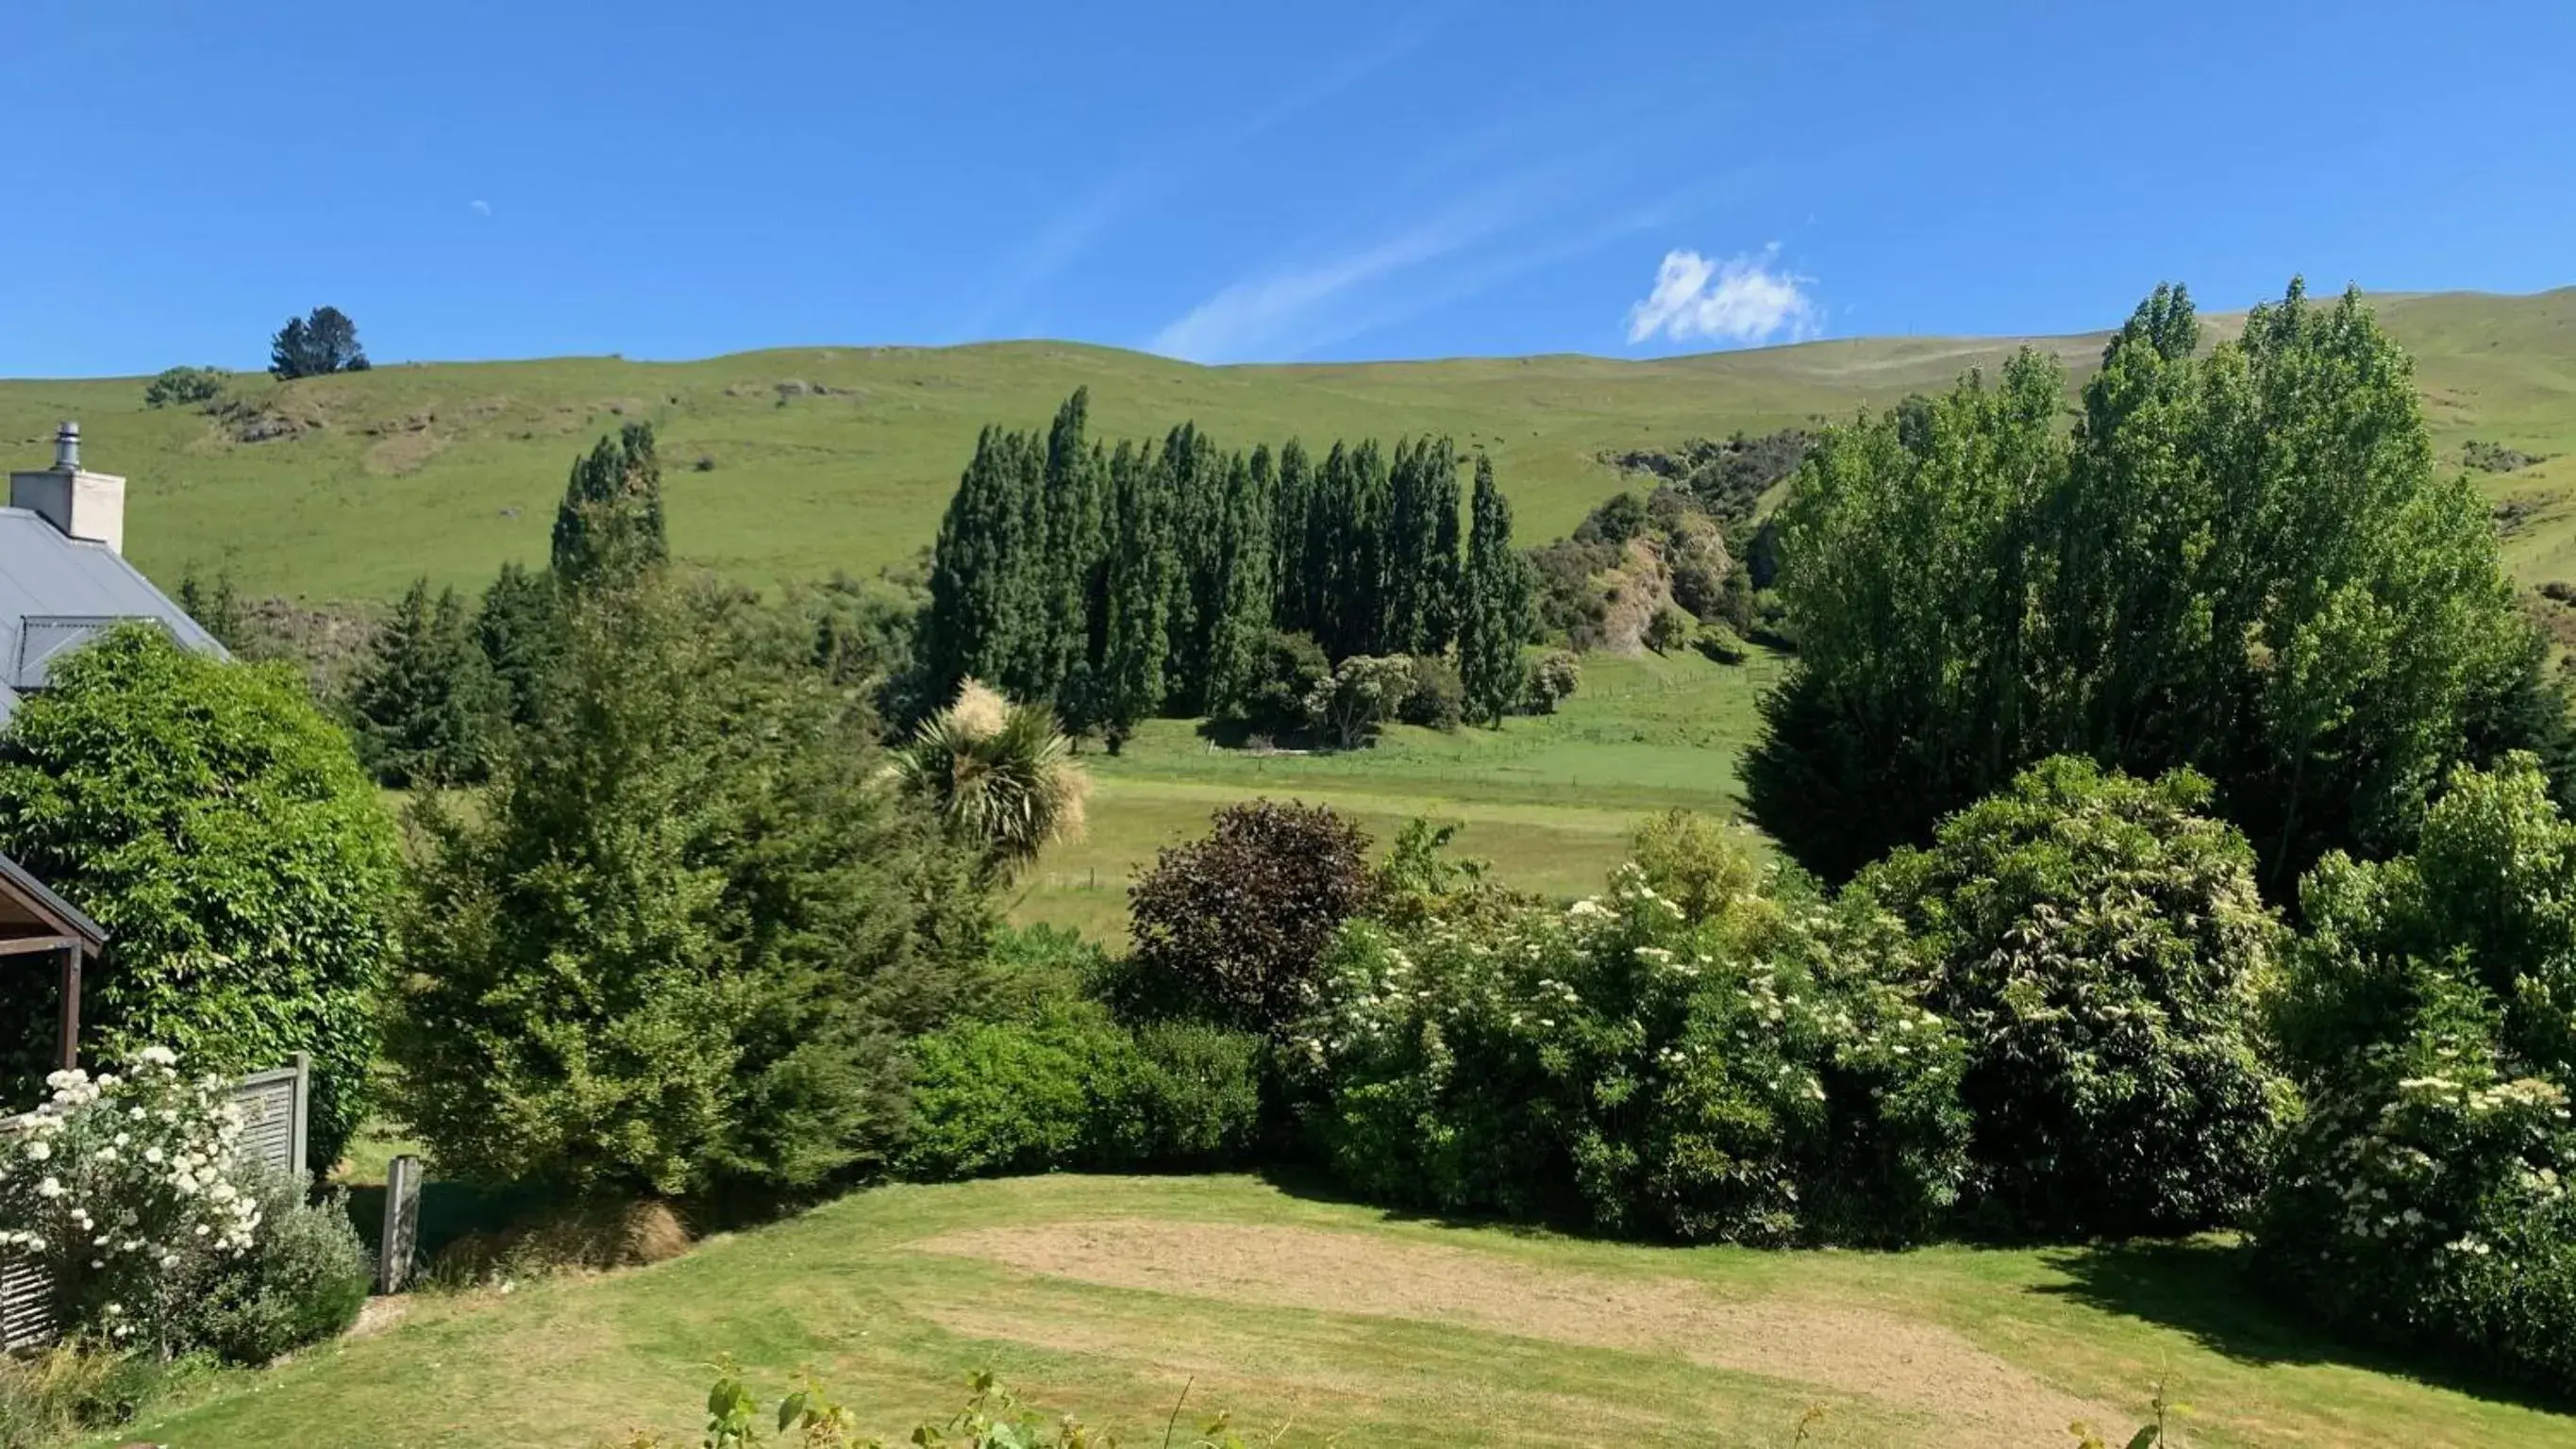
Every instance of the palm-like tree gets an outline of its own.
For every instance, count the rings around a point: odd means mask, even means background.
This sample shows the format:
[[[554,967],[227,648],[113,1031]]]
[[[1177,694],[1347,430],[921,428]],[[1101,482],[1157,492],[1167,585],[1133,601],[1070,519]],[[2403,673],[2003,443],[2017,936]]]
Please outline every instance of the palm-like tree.
[[[891,772],[908,788],[931,802],[953,833],[983,850],[987,868],[1004,877],[1018,874],[1050,843],[1082,835],[1089,781],[1049,708],[1012,703],[970,678],[949,707],[928,720],[894,752]]]

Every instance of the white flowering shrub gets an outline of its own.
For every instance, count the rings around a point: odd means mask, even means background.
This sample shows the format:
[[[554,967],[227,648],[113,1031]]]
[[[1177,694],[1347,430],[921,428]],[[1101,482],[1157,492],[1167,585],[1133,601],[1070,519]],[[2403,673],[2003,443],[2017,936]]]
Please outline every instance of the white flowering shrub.
[[[36,1259],[50,1268],[58,1297],[58,1324],[117,1344],[169,1346],[169,1331],[191,1288],[224,1261],[248,1252],[261,1225],[261,1208],[236,1182],[239,1121],[223,1078],[185,1076],[169,1048],[144,1047],[123,1073],[60,1071],[47,1078],[53,1095],[24,1120],[20,1131],[0,1137],[0,1250]]]
[[[2538,770],[2522,757],[2491,773],[2461,770],[2429,815],[2415,856],[2373,864],[2330,855],[2303,885],[2309,923],[2275,1004],[2275,1033],[2311,1098],[2253,1225],[2266,1266],[2330,1318],[2382,1338],[2442,1348],[2563,1391],[2576,1391],[2576,1207],[2567,1190],[2576,1172],[2576,1013],[2576,830],[2560,817]]]
[[[1921,1234],[1945,1212],[1964,1172],[1965,1119],[1957,1104],[1960,1045],[1947,1024],[1874,976],[1867,952],[1903,943],[1857,913],[1761,899],[1693,921],[1631,864],[1615,875],[1609,894],[1562,909],[1530,904],[1396,926],[1362,919],[1344,927],[1324,959],[1323,1009],[1292,1035],[1284,1054],[1309,1095],[1309,1119],[1330,1169],[1351,1188],[1382,1201],[1442,1210],[1568,1221],[1596,1229],[1697,1241],[1889,1241]]]

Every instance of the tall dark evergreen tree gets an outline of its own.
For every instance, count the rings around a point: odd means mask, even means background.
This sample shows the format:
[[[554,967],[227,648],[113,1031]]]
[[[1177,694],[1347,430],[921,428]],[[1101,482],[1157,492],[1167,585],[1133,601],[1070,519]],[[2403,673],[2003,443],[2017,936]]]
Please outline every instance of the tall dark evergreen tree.
[[[1195,713],[1204,705],[1211,640],[1222,610],[1223,572],[1222,534],[1226,464],[1212,440],[1186,422],[1168,434],[1155,476],[1162,531],[1172,558],[1167,584],[1165,685],[1168,705],[1183,713]]]
[[[944,704],[963,678],[978,677],[999,683],[1011,671],[1016,631],[1027,619],[1030,602],[1021,588],[1026,578],[1025,491],[1019,487],[1017,457],[1024,444],[1019,436],[988,425],[979,436],[977,446],[945,513],[935,546],[923,642],[926,703]]]
[[[1308,512],[1312,505],[1313,467],[1300,441],[1291,437],[1280,450],[1272,502],[1274,621],[1283,631],[1311,633],[1314,626],[1307,583]]]
[[[483,595],[472,630],[495,686],[500,710],[512,725],[525,725],[537,718],[539,696],[561,650],[562,626],[557,587],[549,575],[514,563],[505,564]]]
[[[1219,539],[1221,577],[1206,666],[1206,709],[1213,714],[1239,714],[1257,685],[1264,640],[1272,628],[1274,592],[1271,579],[1274,467],[1266,446],[1247,457],[1238,453],[1228,462]]]
[[[1478,456],[1472,502],[1472,524],[1460,593],[1459,668],[1467,716],[1494,725],[1519,701],[1523,686],[1520,646],[1527,633],[1530,592],[1526,563],[1512,546],[1510,506],[1496,484],[1490,458]]]
[[[272,338],[271,375],[283,380],[343,372],[367,371],[371,365],[358,341],[355,323],[335,307],[322,306],[301,318],[290,318]]]
[[[1442,653],[1454,629],[1452,595],[1456,587],[1458,534],[1457,462],[1454,447],[1446,438],[1399,442],[1390,476],[1383,537],[1383,616],[1374,652],[1420,655]]]
[[[1166,624],[1174,562],[1161,507],[1160,468],[1152,453],[1122,442],[1109,463],[1110,514],[1108,564],[1105,596],[1104,655],[1089,713],[1101,725],[1111,753],[1117,753],[1138,722],[1154,714],[1163,705],[1168,644]]]
[[[374,642],[369,661],[352,686],[350,698],[361,756],[381,783],[397,788],[464,784],[480,779],[488,765],[492,727],[500,708],[487,664],[455,590],[443,589],[432,602],[426,578],[415,580]]]
[[[1046,585],[1041,611],[1033,622],[1045,632],[1046,646],[1040,669],[1042,686],[1022,697],[1053,702],[1064,721],[1079,728],[1093,664],[1094,608],[1105,592],[1106,555],[1103,538],[1102,458],[1086,437],[1088,390],[1079,388],[1059,409],[1046,442],[1041,501],[1046,522],[1044,555],[1039,565]]]
[[[661,474],[652,429],[649,423],[628,423],[615,440],[603,437],[590,454],[574,462],[552,531],[551,564],[559,584],[579,591],[621,584],[667,560],[668,552],[661,492]]]

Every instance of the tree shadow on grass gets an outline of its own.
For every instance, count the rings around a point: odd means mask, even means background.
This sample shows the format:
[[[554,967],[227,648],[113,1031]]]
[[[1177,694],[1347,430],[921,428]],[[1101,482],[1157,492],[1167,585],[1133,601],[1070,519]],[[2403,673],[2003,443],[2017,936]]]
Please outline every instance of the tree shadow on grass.
[[[2576,1396],[2506,1380],[2480,1365],[2429,1351],[2403,1351],[2363,1341],[2318,1323],[2293,1300],[2254,1274],[2247,1249],[2214,1241],[2140,1242],[2050,1250],[2041,1259],[2068,1279],[2029,1290],[2183,1332],[2204,1348],[2240,1363],[2343,1366],[2412,1380],[2481,1399],[2552,1413],[2576,1413]]]

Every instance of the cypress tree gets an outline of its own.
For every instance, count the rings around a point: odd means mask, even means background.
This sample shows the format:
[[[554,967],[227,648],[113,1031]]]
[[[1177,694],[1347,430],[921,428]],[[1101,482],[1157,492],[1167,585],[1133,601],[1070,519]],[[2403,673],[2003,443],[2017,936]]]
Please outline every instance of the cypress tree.
[[[629,423],[615,440],[603,437],[591,452],[574,463],[552,532],[551,561],[556,577],[567,586],[584,590],[625,581],[667,560],[668,551],[661,493],[661,476],[652,427],[645,423]]]
[[[1162,707],[1168,643],[1166,614],[1172,595],[1173,560],[1162,513],[1161,468],[1149,449],[1141,453],[1122,441],[1109,465],[1111,499],[1103,658],[1090,715],[1102,726],[1110,753],[1117,754],[1136,724]]]
[[[1468,717],[1494,725],[1520,700],[1523,679],[1520,646],[1528,631],[1529,587],[1524,562],[1511,546],[1511,509],[1495,483],[1490,458],[1478,456],[1472,502],[1472,522],[1460,596],[1459,668]]]
[[[1210,636],[1205,705],[1210,714],[1238,713],[1258,683],[1262,644],[1272,624],[1273,464],[1266,446],[1248,457],[1237,453],[1228,463],[1219,543],[1221,578],[1216,619]]]

